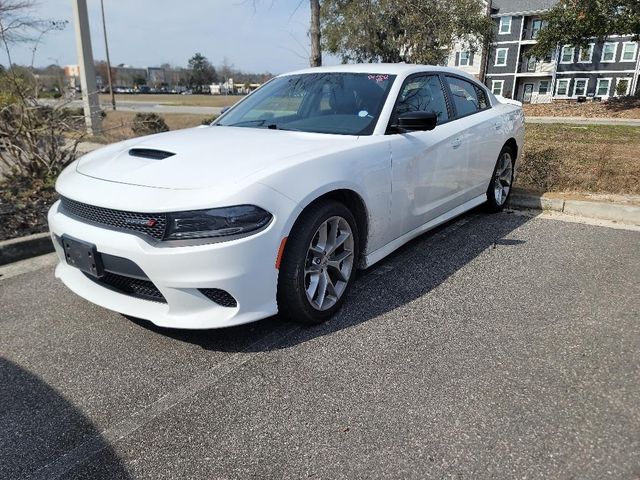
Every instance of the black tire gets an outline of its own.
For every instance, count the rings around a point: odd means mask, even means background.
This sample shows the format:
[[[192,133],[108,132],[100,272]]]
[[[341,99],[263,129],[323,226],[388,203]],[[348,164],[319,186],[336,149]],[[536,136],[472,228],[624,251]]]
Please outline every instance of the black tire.
[[[515,161],[515,155],[511,147],[505,145],[501,151],[496,162],[487,191],[487,201],[485,205],[487,211],[494,213],[500,212],[504,209],[512,190],[513,184]],[[510,159],[510,174],[507,194],[498,198],[496,191],[496,187],[498,180],[498,170],[501,166],[501,162],[506,154]]]
[[[277,300],[280,315],[289,320],[308,325],[318,324],[330,319],[342,305],[354,281],[359,251],[357,224],[351,211],[344,205],[336,201],[328,200],[312,205],[302,214],[293,227],[286,244],[281,263],[278,281]],[[311,304],[306,291],[305,267],[308,261],[309,246],[317,239],[316,234],[321,225],[333,217],[340,217],[346,221],[350,227],[353,239],[353,261],[351,271],[343,291],[333,306],[324,310],[319,310]]]

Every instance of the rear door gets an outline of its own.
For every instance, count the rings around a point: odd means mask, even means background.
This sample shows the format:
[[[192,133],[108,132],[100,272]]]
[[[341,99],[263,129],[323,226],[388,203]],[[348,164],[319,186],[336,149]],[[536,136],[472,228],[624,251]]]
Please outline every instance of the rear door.
[[[420,73],[409,77],[404,81],[390,120],[388,134],[392,156],[392,216],[391,226],[396,238],[424,224],[450,210],[460,204],[463,192],[462,175],[465,166],[463,156],[458,154],[461,144],[459,136],[459,127],[453,120],[453,113],[442,76],[436,73]],[[400,113],[418,111],[435,112],[439,122],[433,131],[400,133],[391,129]]]
[[[461,189],[462,203],[466,202],[486,193],[491,175],[501,147],[500,142],[502,125],[495,112],[490,105],[485,90],[474,82],[456,75],[445,75],[445,82],[448,88],[454,112],[454,117],[452,123],[456,128],[460,145],[456,152],[457,162],[460,166],[460,173],[459,184]]]

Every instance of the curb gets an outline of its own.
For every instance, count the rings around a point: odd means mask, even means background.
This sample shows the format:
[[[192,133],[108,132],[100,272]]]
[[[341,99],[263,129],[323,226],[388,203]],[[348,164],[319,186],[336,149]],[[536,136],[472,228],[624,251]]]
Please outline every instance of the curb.
[[[0,266],[21,260],[49,253],[54,251],[54,247],[49,233],[48,232],[2,241],[0,241]]]
[[[599,202],[579,200],[573,200],[557,198],[550,198],[538,195],[514,192],[508,201],[508,206],[517,209],[548,210],[573,215],[589,218],[612,221],[635,226],[640,226],[640,206],[605,202]]]

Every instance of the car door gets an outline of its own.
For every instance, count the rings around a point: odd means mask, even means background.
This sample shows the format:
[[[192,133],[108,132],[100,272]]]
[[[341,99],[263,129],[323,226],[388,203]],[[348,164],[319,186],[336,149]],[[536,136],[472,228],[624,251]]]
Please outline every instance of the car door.
[[[388,132],[392,159],[392,186],[391,227],[396,238],[422,225],[454,208],[461,203],[462,187],[460,180],[465,159],[459,154],[461,144],[458,127],[452,120],[453,112],[448,99],[441,74],[421,74],[409,76],[403,83],[390,120]],[[433,112],[437,115],[438,123],[433,131],[398,132],[393,126],[399,114],[418,111]]]
[[[445,83],[448,88],[454,113],[454,119],[450,124],[455,125],[460,145],[457,150],[457,161],[460,168],[459,185],[462,203],[470,201],[486,193],[490,178],[501,147],[500,140],[501,121],[489,103],[487,95],[483,88],[475,82],[455,75],[445,75]]]

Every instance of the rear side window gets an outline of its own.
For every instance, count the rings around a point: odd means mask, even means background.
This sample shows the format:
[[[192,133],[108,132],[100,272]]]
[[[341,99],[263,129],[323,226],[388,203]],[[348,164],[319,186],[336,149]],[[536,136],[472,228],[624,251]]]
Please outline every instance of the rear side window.
[[[479,87],[471,82],[455,77],[451,77],[447,76],[446,78],[449,86],[456,111],[458,117],[462,117],[488,108],[488,101],[485,92]]]
[[[438,75],[421,75],[409,78],[404,84],[397,103],[395,114],[397,115],[408,112],[416,112],[421,111],[436,113],[439,124],[450,119],[447,107],[446,99],[442,85]]]

